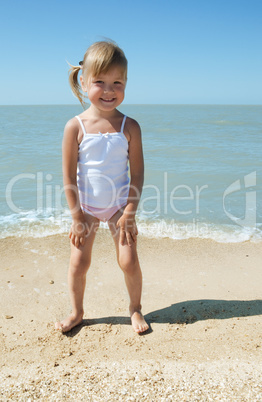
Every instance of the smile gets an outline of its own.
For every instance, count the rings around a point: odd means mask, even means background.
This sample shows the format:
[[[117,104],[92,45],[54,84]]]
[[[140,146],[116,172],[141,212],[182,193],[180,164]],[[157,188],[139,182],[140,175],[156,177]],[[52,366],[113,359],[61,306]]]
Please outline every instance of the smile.
[[[109,103],[114,101],[115,99],[116,98],[106,99],[101,98],[102,101],[107,102]]]

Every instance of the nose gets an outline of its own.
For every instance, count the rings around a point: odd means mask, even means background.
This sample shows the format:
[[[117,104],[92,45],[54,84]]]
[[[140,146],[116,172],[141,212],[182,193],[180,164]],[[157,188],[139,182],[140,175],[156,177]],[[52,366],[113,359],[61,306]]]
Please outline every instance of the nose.
[[[109,84],[104,87],[104,92],[107,93],[114,92],[113,86]]]

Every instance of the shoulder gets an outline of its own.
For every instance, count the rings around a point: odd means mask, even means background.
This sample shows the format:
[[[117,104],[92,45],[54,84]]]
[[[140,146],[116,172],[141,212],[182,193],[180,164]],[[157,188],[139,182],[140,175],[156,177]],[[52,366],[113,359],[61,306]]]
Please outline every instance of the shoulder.
[[[140,125],[138,123],[135,119],[128,117],[126,119],[125,127],[128,129],[137,131],[141,131]]]
[[[65,132],[69,131],[71,132],[75,132],[79,130],[79,124],[75,116],[74,118],[70,119],[66,124],[64,130]]]
[[[64,128],[64,139],[71,140],[76,140],[77,142],[79,141],[79,137],[80,127],[78,120],[74,117],[67,122]]]
[[[125,127],[125,131],[128,136],[130,142],[133,139],[137,138],[141,138],[141,130],[140,126],[136,120],[132,118],[128,117],[126,119]]]

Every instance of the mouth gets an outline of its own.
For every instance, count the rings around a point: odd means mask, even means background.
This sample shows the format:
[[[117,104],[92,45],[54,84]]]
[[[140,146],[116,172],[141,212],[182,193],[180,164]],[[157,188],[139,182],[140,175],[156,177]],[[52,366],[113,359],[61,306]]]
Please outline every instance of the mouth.
[[[100,98],[103,102],[110,103],[114,101],[115,99],[116,98],[106,99]]]

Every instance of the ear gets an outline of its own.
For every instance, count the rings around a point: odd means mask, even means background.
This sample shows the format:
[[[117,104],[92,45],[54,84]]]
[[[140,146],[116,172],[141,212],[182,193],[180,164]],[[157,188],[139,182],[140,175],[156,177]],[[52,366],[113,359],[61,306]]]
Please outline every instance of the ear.
[[[81,74],[80,79],[81,87],[83,91],[83,92],[87,92],[87,87],[85,83],[84,82],[83,76]]]

